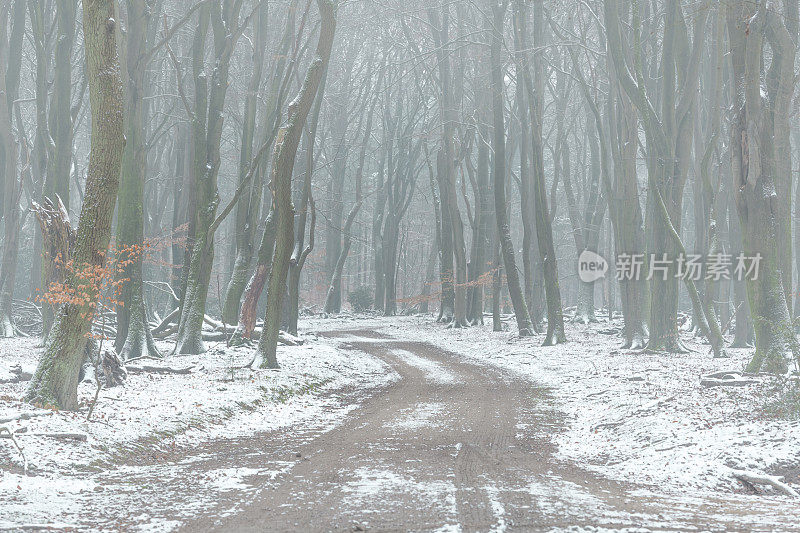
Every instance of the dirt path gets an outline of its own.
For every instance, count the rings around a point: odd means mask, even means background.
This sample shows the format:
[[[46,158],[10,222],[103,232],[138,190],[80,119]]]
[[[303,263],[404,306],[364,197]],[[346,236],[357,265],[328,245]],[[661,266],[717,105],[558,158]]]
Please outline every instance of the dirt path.
[[[339,401],[330,404],[341,424],[321,420],[277,432],[227,439],[212,439],[197,448],[148,451],[128,458],[129,464],[100,473],[96,490],[103,494],[87,494],[82,502],[82,524],[92,530],[127,531],[345,531],[522,531],[560,529],[571,526],[642,527],[658,530],[795,530],[797,517],[786,501],[730,495],[711,500],[690,494],[666,495],[656,488],[611,482],[581,467],[555,460],[552,440],[568,423],[553,405],[547,392],[509,373],[408,338],[391,338],[368,330],[328,332],[324,334],[347,349],[364,351],[388,363],[401,377],[391,385],[376,389],[330,391]]]
[[[727,499],[694,501],[689,497],[654,496],[647,488],[613,483],[574,466],[561,464],[554,460],[551,436],[563,428],[564,422],[548,403],[547,392],[495,369],[465,362],[457,356],[423,343],[385,338],[365,330],[327,334],[339,337],[349,349],[363,350],[389,363],[402,377],[396,384],[367,400],[345,423],[334,429],[300,441],[291,436],[272,435],[261,443],[265,460],[294,448],[303,458],[287,472],[270,480],[254,479],[264,489],[226,518],[211,520],[209,514],[185,525],[183,531],[527,531],[571,526],[646,527],[656,529],[726,529],[759,522],[758,514],[780,511]]]

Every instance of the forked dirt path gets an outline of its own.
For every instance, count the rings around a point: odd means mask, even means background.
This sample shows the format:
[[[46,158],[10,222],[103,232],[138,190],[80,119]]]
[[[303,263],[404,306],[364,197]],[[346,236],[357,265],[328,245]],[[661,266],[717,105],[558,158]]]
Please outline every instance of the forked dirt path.
[[[672,496],[659,495],[657,488],[622,484],[606,480],[578,466],[556,462],[551,437],[564,429],[565,422],[550,404],[546,391],[501,370],[473,363],[427,344],[391,338],[363,330],[326,333],[327,337],[338,337],[346,348],[364,351],[389,363],[402,379],[365,400],[342,424],[329,431],[263,435],[248,441],[213,445],[204,452],[209,464],[245,457],[248,463],[267,465],[292,453],[302,458],[283,473],[269,476],[256,475],[247,481],[257,490],[220,518],[225,497],[182,526],[183,531],[531,531],[572,526],[641,527],[658,530],[712,530],[797,527],[793,513],[778,502],[725,496],[711,501],[686,495]]]

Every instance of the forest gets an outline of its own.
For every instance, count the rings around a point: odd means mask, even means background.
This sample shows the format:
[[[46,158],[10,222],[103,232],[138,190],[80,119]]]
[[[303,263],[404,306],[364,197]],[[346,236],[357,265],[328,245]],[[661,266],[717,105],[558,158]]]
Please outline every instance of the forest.
[[[382,393],[402,400],[465,385],[510,371],[559,406],[564,430],[543,431],[561,450],[540,460],[548,464],[604,452],[602,476],[639,482],[668,464],[697,464],[683,482],[732,497],[743,492],[768,498],[797,498],[800,402],[800,162],[799,91],[800,1],[780,0],[0,0],[0,476],[0,494],[31,474],[70,476],[92,461],[107,470],[188,445],[174,440],[204,424],[243,432],[235,438],[304,428],[311,418],[346,424],[357,406]],[[449,416],[468,404],[519,411],[536,393],[491,388],[457,391]],[[528,515],[505,500],[505,519],[488,489],[487,519],[457,512],[459,527],[508,526]],[[105,509],[107,522],[75,522],[65,502],[61,520],[103,530],[141,526]],[[370,523],[433,531],[445,523],[388,514]],[[664,430],[674,417],[711,431],[728,423],[738,438]],[[246,530],[265,516],[247,512],[225,526],[196,525],[197,530]],[[561,524],[643,525],[598,518],[585,509]],[[21,511],[8,515],[27,522],[50,522],[46,510]],[[675,515],[660,525],[709,525],[711,519]],[[341,527],[327,519],[299,518],[309,531]],[[670,450],[652,458],[633,444],[646,438],[650,448]],[[624,460],[612,461],[611,443],[630,447]],[[265,495],[276,508],[299,495]],[[218,493],[197,489],[196,498],[224,501]],[[190,441],[222,446],[219,435]],[[673,507],[659,491],[659,513]],[[275,531],[290,522],[270,514]],[[294,411],[299,404],[310,410],[303,422]],[[401,508],[414,509],[407,486]],[[716,510],[730,517],[733,499]],[[365,476],[385,489],[392,481]]]

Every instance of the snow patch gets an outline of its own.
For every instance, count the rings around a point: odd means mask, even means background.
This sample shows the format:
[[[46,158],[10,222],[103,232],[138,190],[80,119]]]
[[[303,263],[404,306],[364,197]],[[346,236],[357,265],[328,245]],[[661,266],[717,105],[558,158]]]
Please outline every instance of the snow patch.
[[[398,349],[393,349],[392,353],[403,360],[406,363],[424,372],[427,381],[438,384],[454,384],[459,382],[457,376],[438,363],[429,359],[425,358],[406,350]]]
[[[413,408],[401,410],[402,417],[388,425],[389,427],[406,430],[414,430],[426,426],[431,427],[439,425],[441,416],[444,411],[444,405],[436,401],[431,403],[418,403]]]
[[[272,461],[262,469],[242,468],[211,469],[211,477],[193,476],[209,458],[199,449],[206,442],[250,436],[275,430],[300,431],[308,427],[324,432],[338,425],[358,403],[354,391],[361,395],[399,379],[388,365],[360,351],[339,349],[338,342],[308,338],[305,345],[278,347],[279,370],[251,370],[243,367],[252,357],[253,348],[228,348],[222,343],[210,343],[207,353],[196,356],[169,355],[159,361],[147,361],[154,366],[193,367],[190,374],[131,373],[125,385],[102,390],[90,422],[86,420],[87,406],[95,391],[95,383],[81,382],[78,393],[80,408],[78,412],[60,412],[2,424],[16,434],[30,465],[30,476],[22,476],[22,458],[9,439],[0,439],[0,523],[23,524],[61,523],[84,525],[126,516],[128,528],[143,531],[167,531],[217,504],[220,493],[228,499],[245,498],[253,492],[246,479],[253,474],[273,478],[295,463]],[[0,375],[10,374],[13,366],[32,367],[42,350],[33,338],[0,339]],[[29,382],[0,383],[0,419],[37,411],[21,400]],[[158,463],[158,453],[185,448],[188,453],[178,461]],[[47,437],[53,433],[72,433],[86,436],[85,442]],[[129,517],[132,501],[147,513]],[[168,355],[173,345],[163,342],[158,347]],[[119,461],[145,463],[141,466],[118,466]],[[351,391],[347,406],[343,401],[343,391]],[[191,475],[190,483],[179,482]]]

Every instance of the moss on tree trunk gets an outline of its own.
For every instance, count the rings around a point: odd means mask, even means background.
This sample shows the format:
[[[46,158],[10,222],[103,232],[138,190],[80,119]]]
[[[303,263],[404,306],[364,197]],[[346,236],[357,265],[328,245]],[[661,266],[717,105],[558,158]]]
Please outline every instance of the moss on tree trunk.
[[[124,109],[123,92],[117,46],[114,4],[111,0],[83,0],[83,26],[92,121],[91,132],[91,147],[84,202],[79,221],[74,257],[75,266],[101,267],[104,263],[111,232],[111,225],[119,182],[122,154],[124,149],[123,120]],[[68,304],[59,309],[43,353],[25,398],[32,403],[52,406],[64,409],[77,409],[77,390],[79,371],[85,359],[85,348],[91,325],[92,304],[97,301],[98,294],[91,294],[91,301],[85,305]],[[73,277],[67,281],[74,286],[82,281]]]

